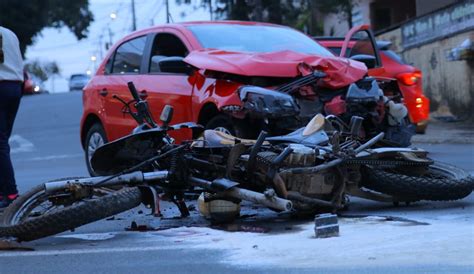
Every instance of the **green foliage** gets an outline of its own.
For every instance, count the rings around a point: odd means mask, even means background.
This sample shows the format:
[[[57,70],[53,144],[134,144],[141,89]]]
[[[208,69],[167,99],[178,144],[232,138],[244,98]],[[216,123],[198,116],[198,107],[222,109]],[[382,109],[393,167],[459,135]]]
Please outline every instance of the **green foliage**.
[[[232,20],[255,21],[266,22],[291,26],[298,29],[313,35],[321,35],[323,30],[322,23],[317,17],[315,5],[319,0],[217,0],[212,9],[216,19]],[[194,5],[195,8],[202,7],[209,7],[209,0],[192,1],[190,0],[175,0],[179,4]],[[331,5],[328,4],[323,6],[326,8]]]
[[[46,81],[51,77],[56,75],[60,75],[60,71],[59,67],[56,62],[42,62],[38,60],[34,60],[24,65],[25,66],[25,70],[29,72],[31,74],[37,77],[41,82],[45,82]]]
[[[87,37],[88,31],[88,27],[93,20],[93,15],[89,8],[89,0],[83,0],[66,1],[62,0],[29,0],[25,1],[13,0],[0,0],[0,25],[10,29],[15,32],[19,39],[22,54],[24,54],[27,46],[32,44],[43,28],[48,27],[53,27],[58,28],[66,26],[72,31],[79,40]]]

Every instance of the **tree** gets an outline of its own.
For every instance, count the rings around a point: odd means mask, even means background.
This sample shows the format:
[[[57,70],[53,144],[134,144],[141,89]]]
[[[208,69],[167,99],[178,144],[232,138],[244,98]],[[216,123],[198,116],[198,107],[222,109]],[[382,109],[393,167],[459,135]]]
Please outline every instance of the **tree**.
[[[352,19],[352,12],[353,8],[357,5],[355,0],[312,0],[314,9],[315,7],[319,12],[324,13],[332,13],[339,14],[343,20],[346,20],[350,30],[353,26]]]
[[[322,33],[322,27],[320,22],[318,22],[312,7],[312,2],[318,0],[216,0],[216,4],[212,11],[216,19],[252,21],[257,21],[288,25],[314,35]],[[209,7],[211,0],[190,1],[192,0],[175,0],[179,4],[194,5],[194,8]]]
[[[10,0],[0,0],[0,7],[1,14],[0,19],[0,25],[10,29],[15,32],[19,39],[22,54],[26,52],[26,47],[34,43],[35,39],[45,27],[53,27],[58,28],[66,26],[72,31],[79,40],[87,37],[89,24],[93,21],[93,15],[89,8],[89,0],[83,0],[66,1],[62,0],[30,0],[26,1]]]
[[[60,71],[59,67],[56,62],[43,62],[38,60],[34,60],[25,64],[25,70],[36,77],[39,81],[44,82],[45,82],[51,77],[58,75],[60,75]]]

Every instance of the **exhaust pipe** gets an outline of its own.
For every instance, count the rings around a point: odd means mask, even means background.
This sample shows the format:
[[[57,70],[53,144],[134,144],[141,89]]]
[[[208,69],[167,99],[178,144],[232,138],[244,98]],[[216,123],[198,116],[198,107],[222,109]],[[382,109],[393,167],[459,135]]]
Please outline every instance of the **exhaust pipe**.
[[[53,193],[59,191],[64,190],[75,184],[79,184],[87,186],[93,186],[99,184],[101,187],[106,186],[118,185],[133,184],[142,183],[140,182],[165,179],[168,175],[168,171],[157,171],[144,173],[140,171],[134,171],[136,172],[129,173],[114,177],[105,176],[101,177],[94,177],[78,179],[74,179],[57,181],[49,182],[44,184],[44,189],[46,193]]]
[[[276,210],[284,211],[288,211],[292,209],[293,205],[291,201],[286,199],[281,198],[276,196],[275,192],[269,192],[264,194],[257,192],[237,187],[238,183],[227,179],[217,179],[211,182],[206,180],[194,177],[190,177],[190,181],[194,186],[198,186],[211,191],[216,192],[225,196],[260,204]]]
[[[253,191],[236,187],[235,187],[222,193],[225,194],[224,195],[239,199],[248,201],[264,205],[270,208],[282,211],[288,211],[292,210],[293,206],[292,202],[289,200],[277,197],[274,192],[268,195]]]

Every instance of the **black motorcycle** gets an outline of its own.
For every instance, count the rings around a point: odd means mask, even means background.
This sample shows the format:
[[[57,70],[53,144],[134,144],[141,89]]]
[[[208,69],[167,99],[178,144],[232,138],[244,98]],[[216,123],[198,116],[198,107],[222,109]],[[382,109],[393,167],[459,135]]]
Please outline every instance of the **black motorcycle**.
[[[134,85],[130,81],[129,86],[134,102],[123,102],[125,111],[135,119],[138,125],[132,134],[98,148],[92,157],[91,164],[98,177],[59,179],[42,184],[23,194],[5,210],[0,228],[0,237],[14,237],[21,241],[29,241],[63,232],[128,210],[143,203],[151,208],[153,214],[160,215],[159,200],[169,200],[176,204],[183,217],[190,215],[184,199],[186,192],[202,192],[199,207],[204,215],[224,221],[229,221],[238,216],[238,204],[244,200],[259,204],[277,211],[335,212],[347,206],[349,196],[354,196],[388,203],[411,202],[422,200],[455,200],[463,198],[470,194],[474,187],[474,180],[467,172],[450,165],[432,161],[423,149],[382,146],[384,133],[380,133],[368,140],[361,139],[359,133],[364,119],[354,115],[348,125],[337,117],[317,115],[304,127],[286,135],[270,137],[263,131],[256,140],[241,139],[215,130],[203,131],[201,126],[194,123],[171,124],[173,110],[172,106],[165,106],[160,117],[161,126],[157,125],[150,113],[147,103],[139,97]],[[185,128],[202,132],[202,137],[176,144],[167,132]],[[219,206],[224,203],[235,211],[222,215]]]

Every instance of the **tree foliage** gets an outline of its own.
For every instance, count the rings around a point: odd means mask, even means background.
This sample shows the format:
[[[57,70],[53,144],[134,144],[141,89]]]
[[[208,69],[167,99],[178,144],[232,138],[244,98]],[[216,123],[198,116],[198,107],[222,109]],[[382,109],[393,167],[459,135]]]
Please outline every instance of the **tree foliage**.
[[[0,0],[0,25],[10,29],[15,32],[19,39],[22,54],[24,54],[27,46],[33,44],[35,39],[45,27],[51,27],[59,28],[65,26],[69,28],[79,40],[87,37],[88,31],[88,27],[93,20],[93,15],[89,8],[89,0],[83,0],[66,1],[62,0],[29,0],[25,1],[13,0]]]
[[[42,82],[46,81],[51,77],[56,75],[60,75],[60,71],[59,67],[56,62],[43,62],[38,60],[34,60],[25,64],[25,70],[29,72],[29,73],[33,75]]]
[[[313,35],[321,35],[323,31],[321,14],[336,13],[341,15],[343,20],[347,20],[349,26],[352,26],[352,10],[355,0],[216,0],[213,9],[216,18],[228,20],[259,21],[287,25],[301,30]],[[186,0],[176,0],[178,4],[182,4],[195,5],[195,8],[200,7],[208,7],[211,0],[202,0],[198,1]]]

